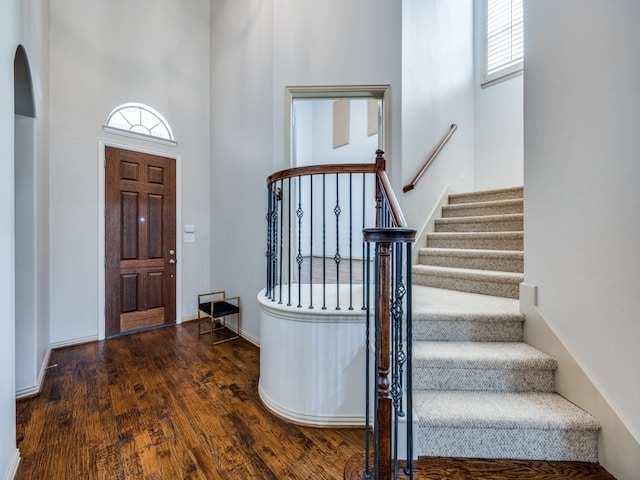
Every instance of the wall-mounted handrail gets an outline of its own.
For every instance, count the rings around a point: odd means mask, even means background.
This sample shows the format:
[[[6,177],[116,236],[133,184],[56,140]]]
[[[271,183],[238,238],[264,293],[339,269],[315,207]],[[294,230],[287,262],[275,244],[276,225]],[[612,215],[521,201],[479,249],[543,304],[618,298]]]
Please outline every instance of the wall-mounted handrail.
[[[457,124],[452,124],[449,130],[442,140],[433,152],[429,157],[423,166],[410,183],[409,183],[403,187],[403,192],[406,193],[409,191],[413,190],[419,181],[430,165],[439,154],[453,134],[457,128]]]

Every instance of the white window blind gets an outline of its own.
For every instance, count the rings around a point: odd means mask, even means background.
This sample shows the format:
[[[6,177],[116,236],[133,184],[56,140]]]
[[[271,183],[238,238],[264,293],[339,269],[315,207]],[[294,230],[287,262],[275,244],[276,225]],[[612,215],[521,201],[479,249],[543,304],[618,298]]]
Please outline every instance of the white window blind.
[[[523,22],[523,11],[522,0],[486,0],[485,20],[484,24],[485,32],[483,84],[487,84],[504,77],[512,75],[522,70],[524,47]]]

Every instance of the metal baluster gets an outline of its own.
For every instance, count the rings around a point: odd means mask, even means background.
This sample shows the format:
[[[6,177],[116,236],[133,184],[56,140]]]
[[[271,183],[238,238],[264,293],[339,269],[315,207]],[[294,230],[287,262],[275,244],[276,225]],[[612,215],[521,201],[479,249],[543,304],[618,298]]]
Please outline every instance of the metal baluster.
[[[366,480],[371,478],[370,463],[370,405],[371,373],[370,359],[371,355],[370,340],[370,309],[366,307],[365,326],[366,330],[365,341],[365,415],[365,470],[363,476]],[[370,290],[370,270],[367,268],[366,277],[366,282],[363,286],[363,291],[365,296],[363,301],[369,306]],[[365,243],[363,240],[363,259],[365,258],[368,264],[370,260],[370,244],[367,242],[366,257],[365,256]],[[362,280],[365,280],[364,275]]]
[[[292,271],[292,263],[291,259],[292,245],[291,241],[292,229],[291,217],[292,205],[292,196],[291,176],[288,179],[288,193],[289,191],[288,200],[288,261],[287,265],[288,271],[288,299],[287,306],[291,306],[291,293]]]
[[[353,236],[352,232],[353,220],[353,207],[352,184],[352,173],[349,173],[349,299],[350,297],[348,310],[353,310],[353,263],[352,240]]]
[[[364,230],[365,226],[366,216],[366,197],[365,193],[366,187],[366,175],[364,172],[362,175],[362,229]],[[364,282],[366,276],[368,278],[369,265],[369,261],[363,262],[362,269],[362,278]],[[363,310],[368,307],[368,303],[366,299],[365,292],[366,288],[363,285],[363,303],[362,308]],[[362,257],[364,261],[365,255],[365,242],[363,237],[362,246]]]
[[[267,227],[267,248],[265,253],[266,263],[266,287],[265,296],[271,299],[271,288],[272,290],[271,281],[271,219],[272,197],[272,187],[271,184],[268,188],[268,210],[266,215]]]
[[[309,204],[310,212],[310,243],[309,266],[309,300],[310,304],[308,308],[313,310],[313,295],[312,291],[313,281],[313,202],[313,174],[309,176],[310,188],[310,206]]]
[[[402,281],[402,244],[398,242],[394,243],[393,264],[393,289],[392,315],[393,341],[393,356],[394,360],[393,364],[392,387],[391,392],[393,400],[394,410],[394,437],[396,440],[394,446],[394,470],[396,477],[398,470],[398,440],[399,418],[405,415],[402,407],[403,393],[403,380],[404,364],[406,360],[404,350],[402,337],[403,333],[402,328],[404,288]]]
[[[339,295],[340,294],[339,287],[340,283],[339,274],[339,267],[341,259],[339,245],[339,218],[341,213],[341,209],[339,203],[339,175],[340,174],[336,173],[336,205],[334,209],[334,213],[336,218],[336,252],[334,256],[334,260],[336,265],[336,310],[340,310],[340,306]]]
[[[278,200],[280,205],[280,240],[279,263],[279,299],[278,303],[282,305],[283,274],[283,247],[284,239],[283,224],[284,220],[283,203],[282,196],[284,191],[283,188],[283,179],[281,179],[280,184],[279,192],[279,196]]]
[[[374,371],[376,382],[376,393],[374,396],[374,412],[376,412],[374,419],[374,478],[378,480],[380,471],[380,442],[379,433],[380,427],[377,413],[379,410],[378,377],[378,363],[376,358]],[[374,340],[376,347],[376,357],[378,356],[377,351],[379,344],[379,330],[378,326],[380,313],[377,307],[377,301],[380,296],[380,285],[378,272],[380,263],[380,243],[375,243],[374,270],[375,274],[374,279],[375,284],[374,289],[374,301],[376,304],[374,311]]]
[[[322,283],[323,287],[323,303],[322,310],[327,310],[326,303],[326,211],[325,202],[326,186],[325,182],[326,178],[326,174],[324,172],[322,175],[322,224],[323,222],[322,231],[322,237],[323,253],[322,257],[323,261],[322,271],[323,279]]]
[[[410,242],[406,242],[406,247],[406,303],[407,361],[406,378],[407,412],[407,417],[406,421],[407,425],[407,463],[403,473],[409,476],[410,480],[414,479],[413,468],[413,427],[412,418],[413,410],[412,403],[413,389],[412,366],[412,278],[411,274],[412,266],[412,246]]]
[[[301,178],[302,177],[298,176],[298,207],[296,211],[296,214],[298,218],[298,253],[296,257],[296,261],[298,265],[298,303],[297,307],[300,308],[302,307],[301,300],[301,284],[302,280],[301,271],[303,259],[301,251],[302,220],[304,212],[302,208],[301,197],[302,199],[302,189]]]

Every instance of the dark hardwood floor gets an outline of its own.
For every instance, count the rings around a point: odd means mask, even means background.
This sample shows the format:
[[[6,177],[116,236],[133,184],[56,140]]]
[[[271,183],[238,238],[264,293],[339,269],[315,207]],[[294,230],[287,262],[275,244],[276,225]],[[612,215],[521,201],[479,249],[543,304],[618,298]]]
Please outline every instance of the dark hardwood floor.
[[[22,458],[16,480],[133,479],[328,479],[341,479],[348,459],[363,450],[364,429],[319,429],[293,425],[271,414],[262,404],[258,395],[259,349],[244,340],[238,340],[211,347],[207,336],[198,337],[196,322],[182,324],[53,351],[50,363],[58,366],[49,369],[40,395],[17,402],[17,444]],[[544,462],[492,462],[445,459],[421,459],[416,468],[416,478],[445,479],[558,479],[562,478],[613,479],[597,465]]]

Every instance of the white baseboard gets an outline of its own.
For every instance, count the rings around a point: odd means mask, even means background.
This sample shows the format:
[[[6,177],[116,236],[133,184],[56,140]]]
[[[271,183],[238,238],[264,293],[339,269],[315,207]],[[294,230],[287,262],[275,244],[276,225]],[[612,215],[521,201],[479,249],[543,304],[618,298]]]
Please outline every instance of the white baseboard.
[[[41,392],[43,383],[45,378],[48,367],[52,349],[50,347],[46,353],[44,357],[43,361],[41,365],[36,385],[21,388],[16,390],[15,395],[16,399],[19,399],[37,395]]]
[[[258,392],[261,400],[266,407],[274,414],[297,425],[317,427],[330,427],[334,428],[349,427],[359,427],[364,426],[366,417],[363,415],[329,415],[323,414],[319,415],[315,415],[294,411],[276,402],[265,393],[260,382],[258,384]]]
[[[3,477],[1,477],[5,480],[14,480],[20,461],[20,452],[16,448],[14,454]]]
[[[448,198],[450,194],[454,192],[450,186],[447,186],[442,193],[438,201],[428,216],[422,227],[417,233],[412,254],[412,261],[414,265],[418,264],[419,249],[426,246],[426,235],[435,231],[435,220],[441,217],[442,207],[448,204]]]
[[[245,332],[241,332],[241,337],[245,339],[251,343],[255,345],[259,348],[260,346],[260,340],[257,338],[253,336],[248,334]]]
[[[75,339],[72,339],[64,341],[52,343],[49,348],[54,349],[61,348],[94,342],[99,340],[98,335],[90,335],[92,336],[83,337]]]

